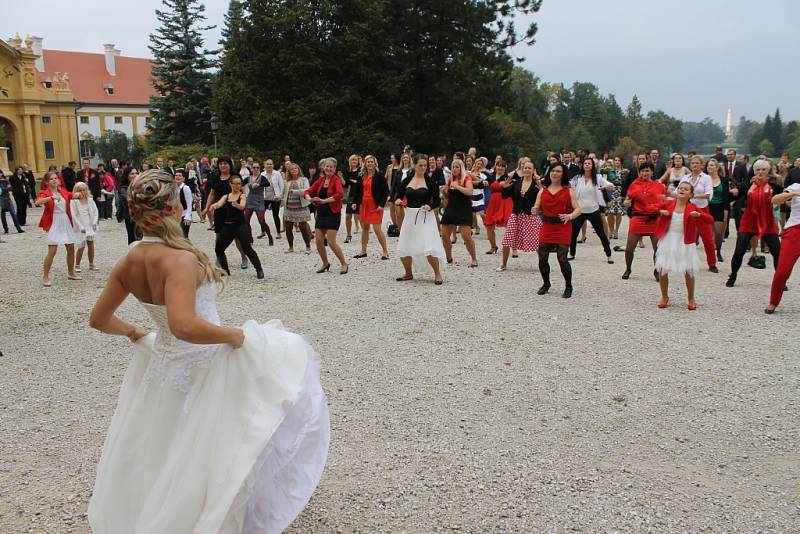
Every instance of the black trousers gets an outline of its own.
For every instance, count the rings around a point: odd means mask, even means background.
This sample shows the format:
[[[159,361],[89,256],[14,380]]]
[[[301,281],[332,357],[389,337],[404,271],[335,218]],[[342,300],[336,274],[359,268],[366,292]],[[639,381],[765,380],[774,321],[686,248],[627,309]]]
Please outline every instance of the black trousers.
[[[567,258],[568,250],[568,246],[564,244],[541,244],[538,249],[539,265],[539,270],[544,284],[550,286],[550,275],[549,256],[551,252],[556,252],[559,265],[564,278],[566,287],[572,287],[571,281],[572,277],[572,273],[571,266]]]
[[[751,233],[738,233],[734,254],[731,260],[731,275],[735,277],[738,271],[741,266],[744,255],[750,248],[751,239],[756,235]],[[774,267],[777,271],[777,268],[780,252],[780,241],[777,235],[773,234],[765,234],[763,240],[768,246],[771,256],[772,254]]]
[[[271,211],[274,223],[276,230],[276,234],[279,234],[281,231],[281,221],[279,215],[280,210],[281,200],[277,200],[269,201],[265,200],[265,209]]]
[[[592,213],[579,215],[576,219],[572,221],[572,235],[569,250],[570,256],[575,257],[577,246],[577,237],[584,222],[589,221],[600,239],[605,253],[608,258],[612,255],[610,244],[603,225],[601,212],[599,210]]]
[[[127,216],[124,220],[126,228],[128,242],[128,246],[135,241],[140,240],[142,236],[141,232],[137,225]]]
[[[223,270],[230,275],[229,267],[225,251],[235,239],[238,239],[245,254],[250,260],[256,270],[261,272],[262,266],[259,257],[253,248],[250,239],[249,230],[249,226],[243,223],[239,224],[226,224],[221,225],[217,230],[215,249],[215,253],[218,261]]]
[[[13,196],[15,200],[17,209],[17,218],[20,226],[23,226],[27,224],[27,219],[26,221],[27,213],[28,201],[27,196],[24,192],[20,194],[14,193]]]
[[[188,239],[189,235],[190,225],[188,224],[182,219],[180,222],[181,227],[184,237]]]

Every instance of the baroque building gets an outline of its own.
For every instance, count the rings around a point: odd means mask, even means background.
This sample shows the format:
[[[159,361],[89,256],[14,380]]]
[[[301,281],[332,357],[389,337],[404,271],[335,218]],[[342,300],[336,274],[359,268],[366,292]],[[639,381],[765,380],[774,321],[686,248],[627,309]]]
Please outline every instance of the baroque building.
[[[23,40],[17,35],[5,41],[0,40],[0,123],[4,128],[6,150],[0,149],[0,168],[6,154],[8,169],[26,163],[38,176],[54,164],[60,167],[81,157],[93,157],[92,140],[111,130],[121,131],[130,137],[145,135],[149,119],[149,99],[155,92],[150,82],[152,62],[148,59],[125,57],[111,44],[104,45],[104,53],[86,53],[43,49],[41,37],[27,37]]]

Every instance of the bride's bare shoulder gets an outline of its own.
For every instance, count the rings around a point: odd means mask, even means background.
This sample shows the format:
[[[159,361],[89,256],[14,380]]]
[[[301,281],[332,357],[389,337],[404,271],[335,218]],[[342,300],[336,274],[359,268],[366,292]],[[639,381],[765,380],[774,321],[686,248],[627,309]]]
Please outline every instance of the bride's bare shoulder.
[[[154,245],[140,245],[132,247],[122,259],[121,263],[126,266],[135,268],[152,266],[166,268],[164,269],[191,267],[197,263],[197,258],[191,251],[175,249],[168,246],[158,244]]]

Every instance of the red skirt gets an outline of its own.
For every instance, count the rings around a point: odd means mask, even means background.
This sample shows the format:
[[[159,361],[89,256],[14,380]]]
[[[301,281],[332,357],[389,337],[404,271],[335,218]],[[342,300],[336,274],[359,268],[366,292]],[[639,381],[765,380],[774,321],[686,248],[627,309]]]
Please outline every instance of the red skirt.
[[[378,209],[378,207],[369,192],[365,190],[360,207],[360,219],[363,224],[382,224],[383,214],[383,208]]]
[[[502,193],[498,191],[492,193],[490,197],[489,204],[484,215],[483,222],[485,226],[505,226],[513,210],[513,200],[510,198],[503,198]]]
[[[540,244],[559,244],[568,245],[571,243],[572,231],[572,222],[558,224],[543,221],[540,234]]]
[[[655,217],[650,220],[644,216],[636,215],[630,218],[628,233],[636,235],[654,235],[656,232],[658,217]]]

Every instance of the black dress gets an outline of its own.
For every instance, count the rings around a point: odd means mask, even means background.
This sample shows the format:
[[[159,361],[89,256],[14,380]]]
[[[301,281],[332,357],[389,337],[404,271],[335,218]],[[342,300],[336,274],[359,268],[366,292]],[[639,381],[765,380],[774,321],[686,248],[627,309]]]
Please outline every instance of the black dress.
[[[448,202],[441,219],[441,225],[466,226],[472,226],[472,202],[471,197],[457,190],[448,188],[447,192],[448,196]]]
[[[332,230],[338,231],[341,224],[341,213],[334,213],[331,211],[330,204],[320,204],[316,206],[315,229]],[[318,198],[323,199],[328,198],[328,194],[327,187],[322,187],[319,191]]]

